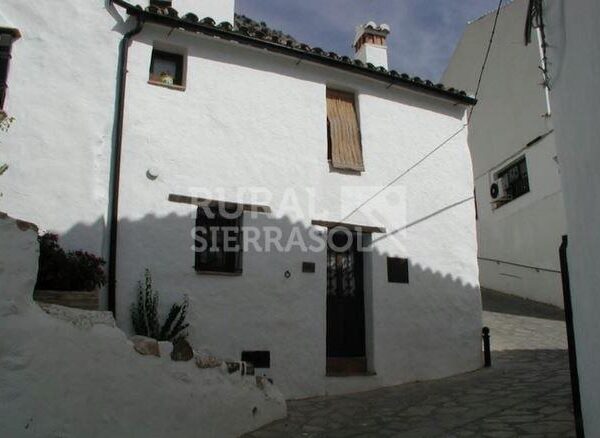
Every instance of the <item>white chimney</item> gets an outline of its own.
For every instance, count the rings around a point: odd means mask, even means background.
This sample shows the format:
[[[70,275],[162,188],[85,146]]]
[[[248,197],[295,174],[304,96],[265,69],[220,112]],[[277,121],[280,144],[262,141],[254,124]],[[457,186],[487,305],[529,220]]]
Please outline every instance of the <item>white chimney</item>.
[[[200,20],[206,17],[210,17],[218,24],[225,21],[234,24],[234,20],[235,0],[171,0],[172,7],[178,11],[180,17],[181,17],[188,13],[194,13]]]
[[[386,24],[377,25],[372,21],[366,24],[358,26],[354,42],[355,54],[355,58],[365,63],[370,63],[378,67],[382,66],[388,69],[388,60],[386,40],[390,32],[390,27]]]

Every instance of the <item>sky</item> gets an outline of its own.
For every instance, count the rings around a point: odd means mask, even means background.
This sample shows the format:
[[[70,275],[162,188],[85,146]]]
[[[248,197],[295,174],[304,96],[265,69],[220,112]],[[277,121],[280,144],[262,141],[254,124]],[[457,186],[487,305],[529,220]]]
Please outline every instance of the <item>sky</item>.
[[[461,37],[467,22],[475,19],[497,8],[498,0],[236,0],[236,11],[258,21],[265,21],[271,28],[280,30],[307,44],[343,55],[353,56],[352,44],[356,26],[370,21],[389,24],[392,32],[388,38],[389,68],[434,81],[439,81]]]

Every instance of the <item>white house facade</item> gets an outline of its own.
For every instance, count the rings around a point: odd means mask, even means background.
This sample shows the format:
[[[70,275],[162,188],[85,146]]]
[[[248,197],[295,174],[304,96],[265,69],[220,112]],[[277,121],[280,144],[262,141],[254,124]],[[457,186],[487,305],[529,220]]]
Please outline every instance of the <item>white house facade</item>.
[[[16,119],[2,147],[9,169],[2,178],[2,210],[56,232],[67,246],[103,254],[113,275],[102,301],[115,311],[119,327],[130,328],[130,308],[145,270],[150,269],[165,312],[173,301],[189,296],[190,343],[227,359],[254,358],[258,373],[269,375],[288,398],[355,391],[460,373],[481,367],[481,303],[479,291],[472,168],[467,143],[466,111],[476,102],[466,94],[370,64],[381,64],[388,28],[374,24],[361,27],[355,43],[362,63],[304,45],[241,16],[234,26],[219,21],[234,21],[234,1],[153,1],[148,8],[137,8],[123,1],[47,1],[34,5],[16,0],[5,0],[2,6],[3,28],[12,32],[5,110]],[[209,235],[214,222],[232,229],[242,248],[231,254],[220,251],[225,234]],[[214,255],[201,248],[197,236],[204,235],[217,250]],[[214,214],[216,207],[239,212],[229,219],[223,210]],[[350,235],[353,243],[340,250]]]
[[[473,161],[477,206],[480,280],[483,287],[562,307],[563,301],[558,250],[566,228],[555,136],[551,122],[552,110],[540,67],[543,63],[539,36],[534,31],[531,44],[525,45],[523,39],[523,28],[527,16],[528,0],[516,0],[501,8],[485,72],[479,85],[479,78],[495,20],[495,11],[479,19],[469,23],[443,77],[444,83],[475,93],[479,86],[478,103],[469,122],[469,145]]]

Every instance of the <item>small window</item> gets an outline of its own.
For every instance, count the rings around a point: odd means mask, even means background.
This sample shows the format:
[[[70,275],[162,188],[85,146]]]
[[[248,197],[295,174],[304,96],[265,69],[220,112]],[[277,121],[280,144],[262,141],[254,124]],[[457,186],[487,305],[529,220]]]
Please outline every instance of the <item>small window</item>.
[[[8,79],[9,67],[11,56],[11,51],[13,39],[13,36],[9,34],[4,34],[0,33],[0,109],[3,109],[7,90],[9,85],[7,83]]]
[[[387,260],[388,278],[388,282],[393,283],[400,283],[409,284],[409,266],[408,259],[404,258],[396,258],[388,257]]]
[[[328,89],[327,90],[327,122],[328,144],[328,159],[333,167],[341,170],[364,171],[364,167],[360,132],[354,94]]]
[[[171,53],[154,49],[152,53],[152,57],[150,71],[150,82],[156,84],[178,87],[183,87],[183,78],[184,56],[180,54]]]
[[[220,206],[218,207],[199,207],[197,211],[196,226],[195,257],[195,268],[197,272],[242,274],[242,255],[243,251],[242,232],[242,211],[235,206],[231,207]]]
[[[241,360],[244,362],[250,363],[256,368],[270,368],[270,351],[243,351],[242,353]]]
[[[506,202],[509,202],[529,192],[530,191],[527,166],[525,156],[496,174],[498,179],[499,179],[506,193]]]

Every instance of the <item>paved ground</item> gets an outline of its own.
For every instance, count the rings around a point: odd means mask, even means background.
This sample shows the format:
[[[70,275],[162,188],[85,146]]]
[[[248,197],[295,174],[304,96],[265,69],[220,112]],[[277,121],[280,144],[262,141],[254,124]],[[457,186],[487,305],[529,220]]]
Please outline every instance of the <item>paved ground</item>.
[[[483,291],[483,325],[489,327],[491,331],[493,350],[504,350],[567,349],[566,328],[564,321],[564,311],[555,307],[517,298],[512,296],[490,291]]]
[[[489,438],[517,437],[562,438],[575,437],[572,411],[565,329],[560,313],[556,309],[485,293],[484,302],[484,323],[491,328],[494,350],[492,368],[436,381],[415,383],[358,394],[288,402],[289,417],[248,435],[247,438],[298,437],[321,438],[349,437],[454,438],[462,437]]]

